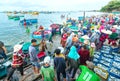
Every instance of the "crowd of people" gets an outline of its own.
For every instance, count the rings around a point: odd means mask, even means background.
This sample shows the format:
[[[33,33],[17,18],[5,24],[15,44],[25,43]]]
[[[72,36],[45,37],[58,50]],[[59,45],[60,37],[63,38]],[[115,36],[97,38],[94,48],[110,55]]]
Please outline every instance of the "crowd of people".
[[[57,47],[54,51],[53,57],[50,56],[51,50],[47,52],[49,53],[47,55],[44,59],[44,64],[42,65],[39,64],[40,60],[38,57],[36,47],[37,46],[39,46],[40,53],[46,52],[49,48],[47,47],[46,42],[43,34],[43,38],[40,44],[38,45],[37,45],[37,41],[36,39],[32,39],[31,42],[29,49],[30,62],[32,63],[33,69],[34,74],[38,75],[42,75],[42,80],[45,81],[61,81],[61,75],[62,73],[63,80],[66,81],[67,81],[66,75],[69,76],[70,80],[70,81],[74,81],[76,79],[75,76],[76,73],[79,68],[79,66],[83,65],[93,71],[94,64],[92,63],[94,58],[94,52],[96,51],[100,51],[103,45],[107,45],[111,47],[114,51],[119,53],[120,51],[120,16],[117,16],[110,15],[106,16],[102,16],[98,17],[97,15],[95,18],[95,16],[88,18],[87,17],[84,21],[78,20],[78,21],[73,19],[73,21],[71,18],[67,20],[67,21],[64,28],[62,30],[60,44],[62,45]],[[20,53],[22,53],[21,50],[22,46],[20,45],[15,45],[14,48],[13,59],[11,72],[9,74],[7,80],[9,80],[17,67],[19,69],[22,76],[24,76],[23,67],[23,62],[24,56]],[[77,33],[70,29],[69,29],[68,25],[77,26],[78,26],[79,29]],[[6,52],[4,48],[4,44],[0,42],[0,49],[3,49],[4,49],[4,53],[0,50],[0,53],[6,58],[3,54],[6,53]],[[100,81],[100,78],[98,77],[93,77],[96,78],[96,81]],[[53,65],[51,65],[52,59],[54,59],[53,63],[55,64]],[[51,40],[52,42],[53,45],[54,40]]]

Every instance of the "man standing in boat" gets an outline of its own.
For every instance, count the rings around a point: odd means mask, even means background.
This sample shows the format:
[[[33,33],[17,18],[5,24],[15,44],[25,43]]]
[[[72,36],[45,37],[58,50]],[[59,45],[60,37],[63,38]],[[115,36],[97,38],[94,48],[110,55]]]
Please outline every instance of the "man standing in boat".
[[[41,32],[42,39],[44,39],[45,35],[44,37],[44,27],[41,25],[40,24],[39,31],[40,32]]]
[[[24,19],[24,27],[26,27],[27,26],[26,19]]]

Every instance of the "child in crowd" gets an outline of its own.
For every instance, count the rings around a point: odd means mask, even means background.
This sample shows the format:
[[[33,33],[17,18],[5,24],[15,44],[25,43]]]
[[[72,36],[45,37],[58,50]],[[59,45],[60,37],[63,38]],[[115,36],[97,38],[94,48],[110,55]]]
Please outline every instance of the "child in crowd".
[[[40,71],[42,76],[42,80],[45,81],[56,81],[55,77],[54,68],[54,67],[50,65],[50,62],[51,60],[49,56],[46,56],[44,60],[44,65],[42,66]]]

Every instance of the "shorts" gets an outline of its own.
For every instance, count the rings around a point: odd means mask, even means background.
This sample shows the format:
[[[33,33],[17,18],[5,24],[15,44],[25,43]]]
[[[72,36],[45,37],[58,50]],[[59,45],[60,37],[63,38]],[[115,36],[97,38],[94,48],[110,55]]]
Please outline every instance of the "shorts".
[[[40,68],[40,64],[37,62],[31,62],[32,64],[32,66],[39,68]]]

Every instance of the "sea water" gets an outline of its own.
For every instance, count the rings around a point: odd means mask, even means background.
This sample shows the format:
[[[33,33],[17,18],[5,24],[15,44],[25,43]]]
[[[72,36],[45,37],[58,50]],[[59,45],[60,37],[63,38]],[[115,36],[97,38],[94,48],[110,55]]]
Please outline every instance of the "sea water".
[[[21,26],[20,26],[19,22],[25,18],[26,19],[30,19],[34,18],[38,19],[38,26],[41,25],[42,25],[46,28],[49,28],[50,25],[54,23],[62,24],[64,21],[65,23],[66,17],[77,19],[79,16],[83,16],[83,12],[71,12],[71,13],[66,12],[64,13],[56,13],[46,14],[40,13],[39,15],[33,16],[35,15],[25,14],[24,17],[21,17],[20,20],[16,21],[8,19],[7,14],[5,13],[0,13],[0,41],[2,41],[6,44],[4,45],[14,45],[21,41],[27,42],[31,40],[32,38],[31,36],[32,32],[36,30],[36,29],[35,25],[31,26],[29,26],[30,30],[30,34],[27,34],[26,31],[25,27]],[[90,16],[103,14],[99,12],[86,12],[86,16]],[[61,15],[65,15],[65,19],[61,19]]]

